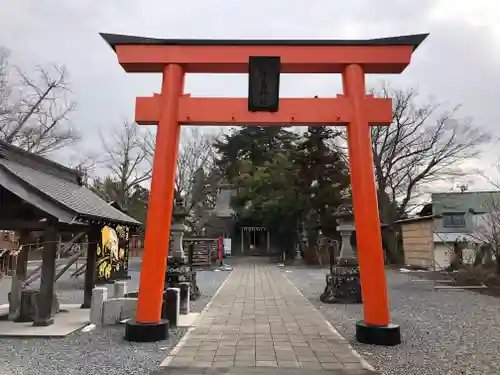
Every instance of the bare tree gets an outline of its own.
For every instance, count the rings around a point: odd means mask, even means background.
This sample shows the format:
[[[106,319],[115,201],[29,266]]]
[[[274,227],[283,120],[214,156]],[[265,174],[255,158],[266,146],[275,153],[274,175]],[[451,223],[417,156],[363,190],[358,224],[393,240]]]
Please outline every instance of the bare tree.
[[[214,155],[213,143],[216,137],[214,134],[203,132],[198,128],[194,127],[182,128],[177,164],[175,184],[176,193],[183,197],[188,214],[186,224],[190,226],[193,231],[197,231],[204,212],[205,212],[207,207],[206,200],[212,197],[210,193],[206,188],[213,185],[212,170]],[[155,143],[153,134],[149,133],[146,144],[146,148],[148,153],[151,167],[154,153]]]
[[[473,172],[461,169],[463,162],[468,159],[477,157],[481,151],[480,147],[491,139],[488,134],[473,126],[471,118],[459,119],[457,113],[458,107],[450,110],[442,110],[440,104],[433,102],[419,103],[418,93],[415,89],[403,90],[392,90],[385,85],[378,96],[393,98],[393,121],[390,127],[372,127],[373,148],[375,172],[378,185],[381,219],[394,231],[394,221],[403,216],[422,186],[441,179]],[[398,260],[397,243],[394,236],[389,235],[388,242],[389,256],[394,260]]]
[[[96,170],[98,166],[98,157],[89,153],[83,152],[83,155],[78,155],[78,160],[70,166],[72,168],[76,170],[80,173],[83,185],[88,187],[92,185],[93,176],[95,176]]]
[[[496,259],[496,269],[497,275],[500,275],[500,194],[497,192],[491,192],[488,196],[483,205],[483,212],[474,215],[473,222],[473,233],[470,235],[481,243],[476,252],[476,259],[474,263],[476,265],[493,263],[493,255]]]
[[[125,209],[127,208],[130,197],[137,186],[151,178],[151,168],[148,162],[148,153],[145,144],[146,132],[142,131],[137,124],[129,122],[123,122],[123,128],[119,131],[113,131],[107,136],[101,135],[102,142],[105,153],[101,161],[110,173],[104,181],[98,180],[94,183],[98,185],[101,184],[107,185],[106,190],[108,195],[112,195],[112,199]]]
[[[457,118],[459,106],[450,110],[445,109],[438,103],[432,100],[422,101],[416,89],[393,89],[384,84],[380,90],[372,90],[376,97],[393,98],[393,113],[391,126],[372,127],[371,131],[375,173],[378,190],[378,199],[381,221],[389,226],[386,232],[387,256],[391,262],[400,262],[403,254],[399,249],[395,221],[403,217],[414,207],[415,201],[422,192],[422,188],[430,183],[454,176],[475,173],[463,168],[463,162],[480,154],[482,146],[490,140],[490,136],[473,125],[470,118]],[[337,145],[340,149],[346,145]]]
[[[79,140],[78,132],[69,123],[69,114],[75,110],[76,106],[75,102],[68,100],[68,94],[70,90],[67,78],[67,69],[63,66],[37,67],[33,74],[29,75],[18,68],[11,66],[8,61],[9,55],[8,50],[0,48],[0,139],[36,154],[45,154],[62,148]],[[12,83],[12,71],[16,72],[17,81]]]
[[[207,174],[213,165],[214,155],[214,151],[212,145],[215,139],[214,135],[201,132],[199,128],[186,128],[182,135],[179,147],[179,154],[177,162],[176,185],[176,190],[187,199],[191,200],[195,186],[195,177],[200,168]]]
[[[9,98],[12,92],[12,89],[9,83],[9,65],[8,61],[9,55],[9,51],[4,48],[0,48],[0,124],[3,124],[9,116],[12,111],[11,106],[9,102]]]

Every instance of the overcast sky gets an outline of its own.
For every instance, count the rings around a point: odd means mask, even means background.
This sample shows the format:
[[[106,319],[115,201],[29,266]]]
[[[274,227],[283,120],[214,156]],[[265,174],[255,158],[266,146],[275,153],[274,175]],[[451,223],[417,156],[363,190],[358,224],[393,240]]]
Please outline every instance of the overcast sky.
[[[72,119],[84,135],[82,147],[88,149],[98,144],[98,130],[119,126],[122,120],[133,118],[135,96],[150,96],[160,87],[160,77],[155,75],[126,75],[118,64],[114,53],[99,36],[99,32],[170,38],[312,38],[341,39],[368,38],[430,32],[430,36],[416,52],[409,68],[400,76],[377,76],[367,80],[370,85],[383,78],[395,86],[417,86],[424,95],[431,96],[450,105],[463,104],[461,115],[474,117],[476,125],[489,129],[499,135],[500,100],[500,2],[493,0],[352,0],[284,0],[280,1],[260,0],[243,1],[229,0],[193,0],[189,1],[143,0],[0,0],[0,45],[11,49],[11,61],[27,69],[34,65],[54,62],[67,65],[78,108]],[[194,95],[215,96],[247,96],[246,78],[241,76],[215,76],[197,75],[187,77],[186,90]],[[340,91],[340,78],[332,76],[289,76],[282,80],[281,96],[333,96]]]

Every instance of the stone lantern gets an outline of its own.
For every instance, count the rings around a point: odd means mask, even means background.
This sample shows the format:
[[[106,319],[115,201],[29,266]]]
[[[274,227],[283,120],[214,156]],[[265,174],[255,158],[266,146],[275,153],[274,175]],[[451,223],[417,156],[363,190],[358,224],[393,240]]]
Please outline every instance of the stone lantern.
[[[171,246],[167,260],[167,267],[165,281],[165,289],[172,288],[181,288],[181,293],[180,300],[181,306],[186,305],[189,301],[185,295],[189,293],[189,299],[194,300],[198,298],[200,294],[196,279],[196,271],[192,271],[192,265],[188,260],[183,247],[183,240],[185,229],[185,219],[188,214],[184,206],[184,200],[177,195],[174,201],[172,214],[171,235]]]
[[[185,219],[188,214],[184,206],[184,202],[181,197],[177,197],[174,202],[174,205],[172,215],[171,233],[172,239],[171,255],[177,262],[185,263],[186,259],[185,253],[183,247],[183,238],[185,230]]]
[[[230,184],[222,183],[218,184],[215,206],[212,213],[215,217],[222,219],[227,219],[231,220],[234,216],[235,213],[231,206],[231,200],[234,195],[235,197],[235,191],[234,187]]]
[[[320,297],[321,301],[325,303],[362,303],[360,276],[357,258],[356,251],[351,245],[350,240],[355,228],[352,206],[348,205],[344,205],[339,208],[334,216],[339,221],[338,229],[342,239],[342,243],[339,256],[336,265],[332,267],[330,273],[326,277],[326,286],[324,291]]]
[[[231,200],[236,194],[236,189],[232,184],[224,183],[219,183],[217,186],[217,194],[214,209],[210,211],[210,222],[213,235],[220,236],[225,239],[230,238],[234,228],[235,218],[235,212],[231,206]],[[230,255],[230,252],[226,254],[226,249],[224,249],[224,255]],[[221,265],[222,267],[222,259],[219,259]]]

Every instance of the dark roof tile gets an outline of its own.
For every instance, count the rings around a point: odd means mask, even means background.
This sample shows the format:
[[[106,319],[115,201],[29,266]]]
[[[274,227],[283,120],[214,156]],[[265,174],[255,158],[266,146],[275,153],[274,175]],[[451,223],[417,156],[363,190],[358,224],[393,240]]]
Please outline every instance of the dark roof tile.
[[[53,175],[4,159],[0,159],[0,165],[32,187],[39,191],[56,202],[68,208],[77,214],[89,218],[101,218],[113,221],[132,224],[141,224],[139,222],[115,208],[99,197],[87,188],[71,181],[57,177]]]
[[[114,50],[117,45],[154,45],[199,46],[337,46],[341,45],[354,46],[390,46],[411,45],[415,49],[422,43],[429,34],[429,33],[381,38],[359,40],[329,39],[316,39],[312,40],[304,39],[283,39],[279,40],[263,39],[235,39],[231,40],[215,39],[174,39],[152,38],[115,34],[100,33],[101,36]]]

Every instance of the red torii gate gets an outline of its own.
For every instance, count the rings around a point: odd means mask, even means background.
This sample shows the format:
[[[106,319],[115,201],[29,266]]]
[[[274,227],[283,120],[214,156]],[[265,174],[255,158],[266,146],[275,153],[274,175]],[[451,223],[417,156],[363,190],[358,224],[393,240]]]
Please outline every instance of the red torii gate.
[[[392,99],[375,98],[366,94],[364,75],[368,73],[388,74],[401,73],[410,62],[413,52],[428,34],[366,40],[180,40],[147,38],[109,34],[100,34],[115,51],[120,64],[128,73],[162,73],[162,92],[151,97],[136,99],[136,123],[158,125],[144,250],[142,261],[136,321],[127,323],[125,338],[132,341],[158,341],[168,336],[168,322],[161,320],[162,299],[171,219],[176,164],[181,125],[255,126],[260,125],[281,126],[316,125],[347,126],[349,159],[357,234],[358,257],[364,307],[364,321],[356,323],[356,338],[361,342],[386,345],[398,344],[400,340],[399,326],[390,323],[381,237],[371,143],[370,126],[390,125],[392,118]],[[249,60],[259,56],[278,59],[278,73],[342,73],[344,94],[333,98],[279,99],[279,108],[250,113],[248,100],[244,98],[195,98],[183,93],[185,73],[249,73]]]

